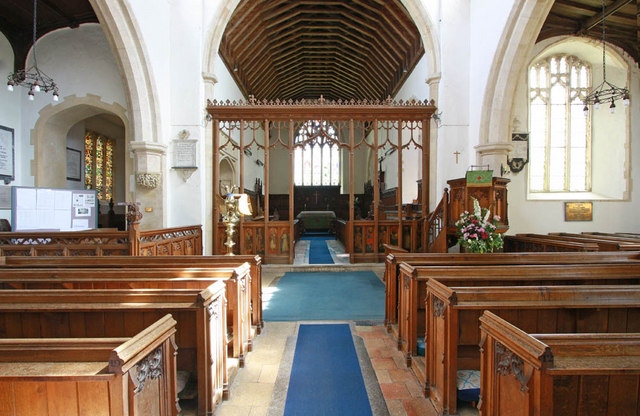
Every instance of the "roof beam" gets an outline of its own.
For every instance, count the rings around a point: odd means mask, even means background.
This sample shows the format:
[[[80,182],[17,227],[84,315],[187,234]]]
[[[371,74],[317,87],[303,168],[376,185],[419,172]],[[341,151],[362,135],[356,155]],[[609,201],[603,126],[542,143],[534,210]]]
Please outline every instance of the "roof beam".
[[[603,19],[603,15],[600,11],[599,13],[595,15],[583,22],[580,29],[579,34],[584,34],[596,26],[602,23]],[[632,2],[632,0],[617,0],[612,4],[605,8],[604,14],[604,18],[605,18],[617,12],[621,8]]]

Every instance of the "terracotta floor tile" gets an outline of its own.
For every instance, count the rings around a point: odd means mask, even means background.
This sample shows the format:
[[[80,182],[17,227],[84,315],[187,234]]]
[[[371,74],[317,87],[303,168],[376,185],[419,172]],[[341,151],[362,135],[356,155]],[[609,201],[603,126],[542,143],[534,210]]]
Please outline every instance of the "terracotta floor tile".
[[[393,381],[390,375],[389,376],[389,371],[385,369],[376,369],[375,371],[377,379],[378,379],[378,383],[392,383]]]
[[[408,390],[412,396],[412,397],[419,398],[423,398],[424,396],[424,387],[421,383],[417,381],[414,375],[410,378],[410,379],[406,381],[406,385]]]
[[[412,398],[404,383],[381,383],[380,385],[383,395],[386,399],[407,399]]]
[[[389,374],[391,378],[394,382],[401,382],[414,381],[415,377],[409,369],[397,369],[395,370],[388,370]]]
[[[373,338],[365,338],[364,340],[366,348],[369,349],[377,349],[386,348],[387,346],[384,341],[383,339]]]
[[[424,398],[422,399],[403,400],[402,403],[407,416],[437,416],[437,413],[429,400]]]
[[[406,411],[401,400],[386,400],[387,407],[389,412],[390,416],[406,416]]]
[[[396,369],[398,368],[396,363],[393,358],[376,358],[371,360],[374,369]]]

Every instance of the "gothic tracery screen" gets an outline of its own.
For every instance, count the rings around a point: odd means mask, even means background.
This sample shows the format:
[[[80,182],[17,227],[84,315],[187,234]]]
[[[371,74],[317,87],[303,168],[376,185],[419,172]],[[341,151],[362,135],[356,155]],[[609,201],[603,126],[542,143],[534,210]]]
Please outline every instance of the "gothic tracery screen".
[[[96,132],[87,131],[85,135],[85,153],[84,157],[85,169],[85,189],[94,189],[98,191],[98,199],[109,201],[113,196],[114,175],[113,168],[114,146],[114,141]]]

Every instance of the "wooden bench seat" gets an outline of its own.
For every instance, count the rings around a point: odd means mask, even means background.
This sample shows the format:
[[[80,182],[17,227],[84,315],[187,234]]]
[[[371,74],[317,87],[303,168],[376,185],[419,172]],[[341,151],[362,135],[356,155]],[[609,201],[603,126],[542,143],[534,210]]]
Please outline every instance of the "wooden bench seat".
[[[121,256],[85,257],[81,256],[71,257],[40,256],[28,258],[17,256],[0,257],[0,268],[45,268],[49,267],[57,268],[122,267],[132,268],[147,267],[158,267],[182,269],[186,267],[237,267],[245,263],[250,264],[251,290],[251,301],[252,325],[256,326],[257,334],[261,331],[264,325],[262,314],[262,261],[260,256],[254,255],[246,255],[224,256],[220,255],[210,256]]]
[[[427,281],[436,279],[444,283],[459,286],[511,286],[523,284],[530,285],[555,285],[562,284],[569,285],[592,284],[640,284],[640,263],[632,261],[623,263],[606,264],[545,264],[511,265],[507,267],[502,265],[434,266],[413,266],[403,262],[400,266],[401,282],[399,286],[398,317],[398,347],[405,355],[408,367],[411,362],[411,357],[417,355],[417,336],[424,333],[424,310]]]
[[[540,238],[521,236],[507,235],[504,238],[504,252],[581,252],[598,251],[599,247],[596,243],[588,242],[563,241]]]
[[[531,335],[487,310],[480,318],[481,344],[481,390],[482,400],[479,409],[483,416],[520,415],[535,415],[542,416],[565,415],[587,416],[596,415],[636,415],[640,410],[640,334],[535,334]]]
[[[516,234],[519,236],[529,237],[559,241],[564,241],[584,243],[594,243],[598,245],[600,251],[635,251],[640,250],[640,242],[633,242],[621,239],[617,240],[605,237],[581,234],[576,235],[572,234]]]
[[[176,416],[180,410],[176,390],[176,351],[175,344],[176,322],[170,315],[166,315],[131,338],[79,338],[37,339],[0,339],[0,395],[2,401],[0,414],[6,415],[45,415],[49,414],[72,415],[77,414],[119,416]]]
[[[402,262],[417,266],[440,266],[451,265],[455,266],[470,265],[505,265],[528,264],[581,264],[614,263],[633,261],[640,261],[640,252],[594,252],[579,253],[571,252],[552,253],[528,252],[513,254],[515,253],[391,253],[386,257],[385,268],[385,323],[390,332],[392,324],[397,324],[398,302],[398,290],[399,268]]]
[[[244,366],[244,357],[252,348],[250,325],[251,321],[249,280],[251,267],[246,263],[238,267],[166,268],[74,268],[14,268],[6,270],[0,277],[0,289],[53,289],[66,288],[89,289],[110,289],[173,288],[204,289],[217,280],[223,280],[226,286],[227,320],[232,336],[232,356],[240,359],[240,365]]]
[[[478,320],[485,310],[489,310],[529,333],[599,333],[640,332],[640,289],[637,285],[603,286],[584,285],[578,286],[535,286],[451,287],[432,279],[427,284],[425,393],[432,401],[438,411],[456,414],[456,375],[458,370],[480,370],[480,352],[478,346],[481,342]]]
[[[71,338],[128,337],[133,336],[169,312],[177,323],[176,343],[179,349],[177,368],[189,372],[197,378],[198,415],[208,415],[228,390],[228,378],[226,370],[225,286],[224,280],[212,283],[206,290],[194,289],[113,289],[107,290],[85,289],[35,290],[0,290],[0,338]]]

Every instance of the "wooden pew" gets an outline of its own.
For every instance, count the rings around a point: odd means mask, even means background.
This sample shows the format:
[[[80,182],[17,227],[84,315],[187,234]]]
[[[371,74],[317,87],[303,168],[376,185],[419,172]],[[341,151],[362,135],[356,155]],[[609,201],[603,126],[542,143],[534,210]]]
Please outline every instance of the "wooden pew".
[[[228,393],[228,378],[226,372],[226,329],[224,303],[225,283],[220,281],[212,284],[206,289],[113,289],[107,290],[85,289],[35,290],[0,290],[0,338],[70,338],[123,337],[133,336],[169,312],[177,322],[176,342],[180,350],[177,359],[177,368],[197,375],[198,415],[209,415],[224,395]]]
[[[481,344],[481,395],[480,415],[487,416],[516,415],[533,415],[542,416],[565,415],[587,416],[596,415],[636,415],[640,410],[640,334],[539,334],[531,335],[487,310],[480,318]]]
[[[130,268],[147,267],[158,267],[182,269],[186,267],[236,267],[248,262],[250,266],[251,288],[251,302],[252,324],[256,327],[256,331],[259,335],[264,325],[262,314],[262,261],[260,256],[254,255],[238,255],[230,256],[216,255],[214,256],[106,256],[96,257],[82,256],[70,257],[48,256],[27,257],[17,256],[0,257],[0,268],[37,268],[56,267],[73,268],[78,267],[82,268],[95,267],[126,267]]]
[[[417,266],[469,265],[492,264],[496,265],[535,264],[574,264],[615,263],[633,261],[640,261],[640,252],[594,252],[581,253],[569,252],[552,253],[530,252],[519,253],[515,255],[510,253],[391,253],[386,257],[385,268],[385,324],[390,333],[392,324],[397,324],[398,302],[398,290],[399,268],[402,261]]]
[[[176,352],[175,344],[176,322],[169,314],[130,338],[78,338],[36,339],[0,339],[0,396],[3,415],[45,415],[50,414],[71,415],[75,414],[121,416],[176,416],[180,410],[176,389]]]
[[[585,243],[544,239],[531,237],[508,235],[504,235],[504,252],[573,252],[578,251],[582,252],[589,251],[598,251],[599,249],[598,245],[594,243]]]
[[[0,275],[0,289],[60,289],[65,288],[88,289],[164,289],[205,289],[212,283],[221,280],[225,283],[227,314],[232,336],[232,355],[239,359],[239,365],[243,366],[246,353],[252,349],[250,325],[251,320],[250,309],[249,276],[250,266],[246,263],[239,267],[183,268],[179,269],[165,268],[78,268],[11,269]]]
[[[617,241],[605,237],[601,238],[599,236],[582,234],[576,235],[552,234],[516,234],[519,236],[529,237],[559,241],[563,241],[585,243],[594,243],[598,245],[600,251],[635,251],[640,250],[640,242],[621,241],[623,240]]]
[[[640,289],[637,285],[603,286],[586,285],[566,286],[536,286],[450,287],[432,279],[427,283],[426,350],[426,373],[425,392],[431,399],[437,411],[456,414],[456,377],[458,369],[480,370],[480,353],[478,347],[481,341],[478,319],[485,310],[490,310],[527,332],[538,333],[640,332]]]
[[[640,262],[633,260],[617,263],[589,264],[585,261],[580,264],[565,263],[561,259],[557,265],[553,260],[553,256],[544,256],[538,259],[532,255],[528,260],[531,264],[510,264],[508,268],[503,265],[477,265],[469,264],[461,266],[414,266],[407,263],[400,263],[400,284],[398,284],[398,347],[405,355],[409,367],[411,362],[411,357],[417,355],[417,333],[423,333],[424,298],[426,291],[426,282],[433,278],[447,282],[454,282],[460,286],[497,285],[516,285],[522,282],[529,284],[582,284],[631,284],[640,283]],[[509,264],[508,257],[513,255],[506,254],[504,263]]]

